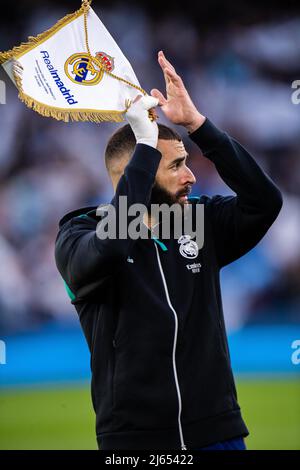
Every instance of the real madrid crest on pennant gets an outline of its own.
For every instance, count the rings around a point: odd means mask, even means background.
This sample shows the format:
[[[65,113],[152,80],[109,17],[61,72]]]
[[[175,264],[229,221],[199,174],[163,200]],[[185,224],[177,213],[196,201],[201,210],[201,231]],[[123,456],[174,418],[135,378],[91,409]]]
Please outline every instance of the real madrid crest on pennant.
[[[26,105],[42,115],[65,121],[89,121],[96,122],[107,121],[122,122],[131,101],[138,93],[147,94],[140,86],[139,82],[129,62],[90,5],[92,0],[82,0],[82,6],[78,11],[63,18],[51,28],[35,37],[29,37],[28,42],[20,45],[7,52],[0,53],[0,63],[18,88],[20,98]]]
[[[105,71],[113,72],[114,66],[114,58],[103,52],[97,52],[96,56],[100,61],[103,68],[100,69],[94,66],[92,61],[87,53],[77,53],[70,56],[67,60],[65,64],[65,72],[70,80],[77,84],[88,85],[97,85],[102,79],[104,75]]]

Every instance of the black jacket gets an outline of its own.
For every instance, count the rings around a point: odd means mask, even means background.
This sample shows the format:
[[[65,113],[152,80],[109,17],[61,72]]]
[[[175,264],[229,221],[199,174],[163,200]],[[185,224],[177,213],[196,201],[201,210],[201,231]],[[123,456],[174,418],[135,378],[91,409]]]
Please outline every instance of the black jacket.
[[[96,214],[96,207],[84,208],[66,215],[61,221],[56,243],[56,262],[76,309],[91,352],[92,386],[92,399],[97,418],[96,427],[98,443],[102,450],[141,449],[193,449],[239,436],[248,436],[248,431],[241,416],[230,361],[223,316],[219,276],[220,269],[245,254],[259,242],[277,217],[282,205],[282,199],[280,191],[239,143],[217,128],[208,120],[190,136],[214,164],[221,177],[237,196],[205,196],[191,200],[191,204],[204,203],[205,223],[204,245],[192,262],[180,253],[178,240],[129,239],[99,240],[95,231],[100,219]],[[128,205],[139,202],[147,205],[161,156],[160,151],[139,143],[117,187],[113,203],[118,211],[118,196],[127,195]],[[197,264],[196,269],[189,268],[190,263]]]

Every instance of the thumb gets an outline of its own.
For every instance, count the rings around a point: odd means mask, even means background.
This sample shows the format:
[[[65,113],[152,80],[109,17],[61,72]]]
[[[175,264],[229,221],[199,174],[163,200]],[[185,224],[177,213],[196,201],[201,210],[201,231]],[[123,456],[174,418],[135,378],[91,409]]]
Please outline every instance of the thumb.
[[[161,106],[163,106],[167,101],[161,92],[157,89],[152,89],[151,91],[151,95],[159,100],[159,103],[157,103]]]

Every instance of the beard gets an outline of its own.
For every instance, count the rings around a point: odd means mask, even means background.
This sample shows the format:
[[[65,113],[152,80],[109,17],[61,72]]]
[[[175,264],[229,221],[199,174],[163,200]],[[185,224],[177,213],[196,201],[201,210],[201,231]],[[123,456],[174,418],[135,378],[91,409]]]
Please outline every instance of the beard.
[[[158,217],[155,213],[155,206],[160,206],[164,204],[170,207],[172,206],[170,218],[170,229],[172,234],[173,226],[180,227],[181,232],[183,229],[184,218],[190,213],[191,205],[184,199],[180,197],[189,194],[191,190],[191,185],[188,185],[183,189],[175,193],[170,192],[156,182],[153,184],[150,202],[148,208],[148,213],[154,211],[154,219],[156,223],[153,230],[153,234],[160,239],[164,239],[164,236],[162,232],[162,224],[164,215],[163,211],[159,212]]]
[[[181,196],[189,194],[191,190],[191,186],[189,185],[184,189],[173,194],[160,185],[159,183],[155,182],[152,188],[151,196],[150,200],[150,204],[166,204],[169,206],[178,203],[183,209],[186,203],[180,199]]]

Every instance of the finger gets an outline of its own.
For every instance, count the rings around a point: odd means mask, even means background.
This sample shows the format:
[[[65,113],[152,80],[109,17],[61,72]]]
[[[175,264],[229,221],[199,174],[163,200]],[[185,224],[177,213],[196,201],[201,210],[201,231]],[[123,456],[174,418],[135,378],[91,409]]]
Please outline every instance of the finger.
[[[172,80],[170,75],[168,75],[167,70],[168,69],[163,69],[164,78],[166,83],[166,87],[171,81]]]
[[[174,68],[171,64],[169,65],[168,66],[168,61],[164,58],[162,54],[163,54],[161,50],[159,53],[158,61],[160,66],[163,72],[166,84],[167,85],[169,84],[172,78],[169,74],[168,76],[166,72],[168,69],[171,70],[176,74],[176,72]]]
[[[167,103],[167,101],[163,94],[157,89],[152,89],[150,93],[151,93],[151,95],[159,100],[158,104],[160,105],[158,106],[162,106]]]
[[[167,68],[171,68],[176,72],[174,68],[175,67],[170,66],[165,59],[161,56],[159,56],[158,60],[159,64],[163,71]]]
[[[159,56],[158,58],[158,62],[163,72],[166,68],[171,68],[175,71],[176,70],[172,67],[174,66],[169,65],[165,59],[164,60],[163,56]]]
[[[162,63],[170,68],[175,72],[176,72],[175,68],[167,59],[163,52],[164,51],[160,51],[159,54],[159,61],[162,62]]]
[[[181,77],[175,72],[169,68],[166,68],[164,71],[166,77],[174,83],[178,85],[183,85],[183,83]]]

